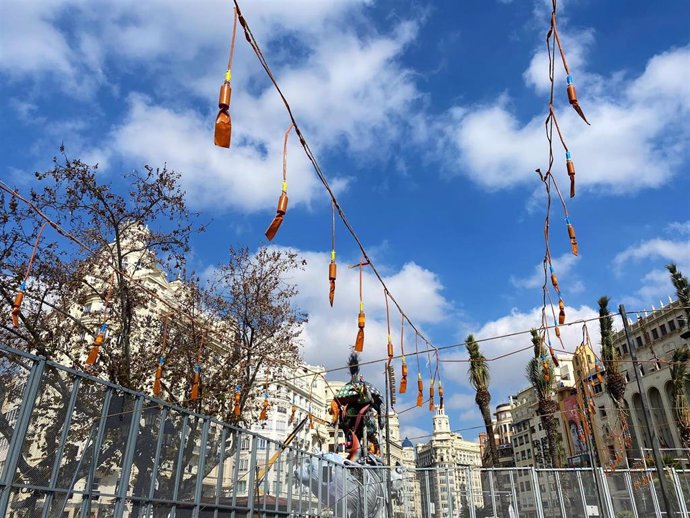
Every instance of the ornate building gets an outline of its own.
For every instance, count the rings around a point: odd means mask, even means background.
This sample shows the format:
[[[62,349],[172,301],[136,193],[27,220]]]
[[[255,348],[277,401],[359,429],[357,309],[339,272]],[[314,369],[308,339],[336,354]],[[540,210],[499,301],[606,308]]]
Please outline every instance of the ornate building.
[[[440,407],[433,419],[433,433],[430,441],[417,446],[417,465],[421,496],[421,500],[427,504],[423,506],[421,516],[425,518],[442,518],[458,515],[460,509],[470,504],[477,508],[483,508],[482,484],[479,469],[471,470],[469,468],[481,468],[480,443],[466,440],[460,435],[451,431],[449,419],[444,410]],[[471,502],[467,502],[468,494],[472,495]]]

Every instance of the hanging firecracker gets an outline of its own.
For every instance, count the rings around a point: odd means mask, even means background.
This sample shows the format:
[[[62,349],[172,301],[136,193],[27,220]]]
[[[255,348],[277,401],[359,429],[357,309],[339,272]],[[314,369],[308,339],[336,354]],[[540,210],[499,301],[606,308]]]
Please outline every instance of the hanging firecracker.
[[[356,337],[354,350],[357,352],[362,352],[364,345],[364,332],[366,320],[363,301],[363,266],[370,264],[363,260],[357,265],[354,266],[359,268],[359,294],[360,296],[358,322],[358,331]]]
[[[543,373],[544,381],[547,383],[551,382],[550,381],[550,367],[548,361],[544,358],[543,365]]]
[[[44,222],[39,229],[27,266],[24,276],[24,278],[19,287],[19,290],[15,297],[11,312],[12,323],[15,328],[19,328],[19,318],[21,311],[21,306],[24,300],[27,283],[34,260],[37,252],[40,239],[46,224]],[[16,200],[13,195],[10,201],[10,205],[15,204],[14,208],[16,211]]]
[[[215,121],[214,134],[214,144],[220,147],[229,148],[231,143],[232,121],[229,110],[231,98],[231,80],[232,76],[231,69],[236,32],[237,18],[237,12],[235,9],[234,14],[233,30],[232,34],[230,52],[224,81],[220,88],[219,101],[218,103],[219,111]]]
[[[435,398],[434,389],[434,381],[433,376],[430,381],[430,385],[429,396],[430,397],[429,402],[429,410],[432,411],[435,409],[435,405],[434,396]]]
[[[309,430],[314,429],[314,419],[312,413],[310,412],[308,416],[309,420]]]
[[[238,383],[235,388],[234,397],[233,413],[235,417],[239,417],[241,413],[241,387]]]
[[[570,182],[570,196],[571,198],[575,197],[575,168],[570,151],[566,150],[566,166],[567,172],[569,176]]]
[[[107,331],[107,323],[104,322],[100,327],[86,361],[86,365],[90,366],[94,365],[97,359],[100,349],[104,342]]]
[[[416,404],[417,407],[421,407],[423,404],[423,381],[421,373],[418,373],[418,378],[417,382],[418,388],[418,392]]]
[[[397,401],[396,388],[396,381],[395,376],[394,369],[392,365],[387,366],[388,377],[390,396],[390,400],[391,406],[395,405]]]
[[[268,392],[265,392],[264,397],[261,408],[259,419],[261,421],[266,421],[268,416],[267,415],[269,404],[268,396]]]
[[[195,401],[199,398],[200,380],[200,371],[201,367],[199,363],[194,364],[194,376],[191,391],[190,397],[190,401]]]
[[[26,282],[22,282],[20,285],[18,293],[17,293],[13,304],[11,313],[13,325],[17,329],[19,326],[19,316],[21,312],[21,305],[23,301],[24,297],[24,293],[26,289]]]
[[[405,356],[402,356],[401,377],[401,381],[399,391],[400,395],[406,393],[407,387],[408,368]]]
[[[100,327],[86,361],[86,366],[90,367],[94,365],[98,357],[99,351],[105,340],[108,326],[107,324],[109,308],[109,303],[112,293],[113,285],[115,281],[115,272],[113,272],[110,285],[109,285],[104,302],[103,321]]]
[[[289,128],[285,133],[283,151],[283,178],[282,187],[275,216],[265,233],[268,240],[272,240],[275,236],[282,223],[287,210],[288,202],[286,173],[287,175],[287,148],[288,136],[294,125],[290,124]]]
[[[574,227],[571,223],[568,218],[566,218],[567,230],[571,245],[571,251],[573,255],[578,256],[578,245],[575,231]]]
[[[440,378],[439,379],[438,387],[439,389],[439,407],[442,411],[444,408],[444,398],[442,382]]]
[[[550,342],[549,343],[549,351],[554,367],[558,368],[559,366],[559,361],[557,356],[556,355],[555,351]],[[556,335],[560,337],[560,333],[556,333],[558,334]],[[558,329],[557,326],[556,329]]]
[[[572,77],[569,73],[566,78],[567,88],[567,92],[568,100],[570,104],[582,119],[589,125],[590,125],[582,109],[579,104],[577,97],[575,85]]]
[[[290,416],[288,420],[288,424],[292,424],[295,420],[296,412],[297,408],[296,406],[294,397],[293,396],[291,407],[291,411]]]
[[[336,283],[337,270],[335,244],[335,203],[334,199],[331,199],[332,215],[332,244],[331,257],[329,265],[329,281],[330,285],[329,290],[329,302],[331,307],[333,307]]]
[[[558,321],[559,325],[561,325],[565,324],[566,315],[565,312],[565,307],[563,299],[559,297],[558,305],[559,307],[559,314]]]
[[[201,368],[201,362],[204,342],[205,338],[205,334],[202,335],[197,349],[196,362],[194,366],[194,376],[191,390],[190,399],[191,401],[195,401],[199,398],[201,378],[200,376]]]

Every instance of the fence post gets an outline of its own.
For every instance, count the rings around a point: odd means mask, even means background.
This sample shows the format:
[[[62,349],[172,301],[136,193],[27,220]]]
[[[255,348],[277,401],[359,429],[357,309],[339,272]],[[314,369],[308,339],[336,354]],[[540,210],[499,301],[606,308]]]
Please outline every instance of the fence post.
[[[492,509],[492,517],[497,518],[496,503],[495,491],[494,476],[494,472],[492,468],[491,470],[485,470],[489,477],[489,481],[491,501]]]
[[[8,448],[4,471],[0,477],[0,483],[3,487],[0,493],[0,516],[6,516],[9,503],[9,498],[11,493],[12,483],[18,464],[33,410],[37,398],[42,376],[45,366],[45,359],[40,359],[33,364],[29,375],[27,384],[22,397],[22,401],[17,420]]]
[[[511,487],[512,503],[514,506],[515,518],[519,518],[519,507],[516,489],[513,470],[509,470],[509,478]]]
[[[634,493],[633,492],[631,477],[629,469],[624,474],[624,476],[626,487],[631,504],[632,503],[631,507],[633,511],[634,518],[639,518],[637,511],[637,507]]]
[[[88,475],[86,480],[81,513],[82,518],[90,516],[91,512],[91,507],[93,492],[93,483],[95,476],[97,467],[103,438],[105,431],[114,389],[108,388],[105,394],[102,411],[100,417],[95,438],[90,446],[93,450]],[[86,451],[84,451],[84,456],[86,455]]]
[[[165,425],[167,418],[168,411],[167,407],[163,407],[160,413],[160,422],[156,444],[156,448],[154,458],[151,475],[151,480],[148,493],[148,499],[146,506],[148,515],[152,515],[152,511],[151,507],[157,480],[159,464],[160,464],[160,457],[164,439],[165,431]]]
[[[449,469],[447,466],[445,469],[445,483],[446,489],[448,493],[448,516],[451,517],[453,516],[453,512],[452,497],[453,494],[450,489],[450,482]]]
[[[176,516],[180,484],[182,476],[184,458],[185,444],[188,439],[189,415],[184,415],[180,436],[180,444],[177,458],[177,462],[175,475],[175,479],[173,487],[173,493],[170,498],[173,502],[170,514],[170,518],[175,518]]]
[[[469,511],[470,518],[476,518],[476,511],[474,503],[474,499],[472,477],[472,469],[468,467],[469,468],[465,468],[466,484],[468,495],[467,499]]]
[[[651,471],[647,473],[645,470],[645,478],[649,480],[649,485],[651,497],[655,512],[655,515],[660,518],[662,517],[661,510],[659,505],[659,501],[656,493],[656,489]]]
[[[140,394],[136,399],[129,430],[127,443],[123,458],[120,480],[117,492],[116,503],[114,510],[114,517],[119,518],[123,515],[125,506],[125,500],[127,493],[132,464],[134,457],[144,399]]]
[[[76,377],[73,382],[69,400],[63,424],[63,429],[61,433],[59,443],[57,448],[49,482],[49,490],[46,495],[46,498],[43,504],[43,508],[41,518],[48,518],[48,514],[51,507],[54,496],[54,492],[60,465],[62,460],[64,449],[71,425],[73,413],[75,408],[81,382],[81,377]]]
[[[687,507],[685,503],[685,498],[684,494],[679,477],[675,468],[671,468],[672,476],[675,488],[675,492],[678,500],[680,512],[681,516],[688,516],[688,511]]]
[[[222,489],[222,483],[224,475],[225,452],[225,448],[227,440],[227,428],[223,425],[221,432],[219,455],[219,461],[217,469],[217,476],[214,500],[214,504],[215,506],[213,514],[214,518],[218,518],[220,496]]]
[[[560,474],[558,471],[554,471],[556,483],[557,493],[560,508],[562,516],[564,517],[568,516],[566,514],[565,506],[563,498],[561,482],[560,478]]]
[[[603,499],[605,506],[606,504],[607,513],[611,518],[615,518],[615,512],[613,506],[611,494],[606,476],[602,467],[597,467],[597,473],[601,482],[600,486],[604,492]]]
[[[544,518],[544,514],[543,510],[538,477],[536,469],[532,466],[530,469],[532,481],[533,493],[535,497],[535,501],[537,514],[538,518]]]
[[[235,518],[236,512],[237,501],[238,483],[240,466],[242,443],[243,443],[242,432],[236,429],[233,431],[235,439],[235,451],[233,467],[232,482],[232,504],[231,518]]]
[[[588,516],[587,501],[583,481],[582,483],[581,471],[578,469],[576,472],[576,476],[582,504],[583,516]]]
[[[199,450],[198,468],[194,494],[194,509],[192,514],[193,518],[198,518],[202,495],[202,483],[204,478],[205,464],[205,458],[208,440],[208,436],[210,427],[210,419],[206,418],[202,427],[202,433]]]
[[[257,455],[258,439],[256,435],[251,435],[251,442],[250,459],[247,485],[248,491],[248,498],[247,503],[248,511],[247,515],[249,518],[253,518],[255,501],[255,490],[258,489],[257,484],[257,475],[256,471],[257,465]]]

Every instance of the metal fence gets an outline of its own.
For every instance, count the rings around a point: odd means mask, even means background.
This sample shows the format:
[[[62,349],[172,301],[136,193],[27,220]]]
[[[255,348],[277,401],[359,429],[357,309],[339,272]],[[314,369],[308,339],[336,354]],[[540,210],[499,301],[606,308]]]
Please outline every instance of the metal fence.
[[[666,475],[675,493],[672,512],[662,512],[656,472],[641,469],[606,472],[602,468],[550,470],[519,468],[487,470],[457,465],[430,469],[363,467],[347,464],[335,454],[315,454],[273,441],[260,435],[134,392],[32,355],[0,346],[0,516],[13,518],[134,517],[138,518],[292,516],[298,517],[381,518],[387,515],[387,502],[395,518],[498,517],[543,518],[597,516],[611,518],[641,518],[651,516],[686,516],[690,501],[690,471],[666,469]]]

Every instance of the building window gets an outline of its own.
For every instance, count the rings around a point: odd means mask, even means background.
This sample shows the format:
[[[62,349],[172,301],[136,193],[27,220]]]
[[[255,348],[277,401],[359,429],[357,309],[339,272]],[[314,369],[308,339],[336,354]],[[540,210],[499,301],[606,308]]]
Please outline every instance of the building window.
[[[637,336],[636,339],[636,343],[638,348],[639,348],[643,347],[643,343],[642,338],[641,336]]]
[[[640,373],[643,377],[645,374],[645,370],[643,365],[640,365]]]
[[[668,323],[668,327],[671,332],[675,330],[676,329],[676,325],[674,320],[669,320]]]
[[[667,333],[666,325],[665,324],[661,324],[659,328],[662,336],[665,336]]]
[[[656,340],[657,339],[659,338],[659,334],[657,329],[655,328],[651,330],[652,336],[652,338]]]

